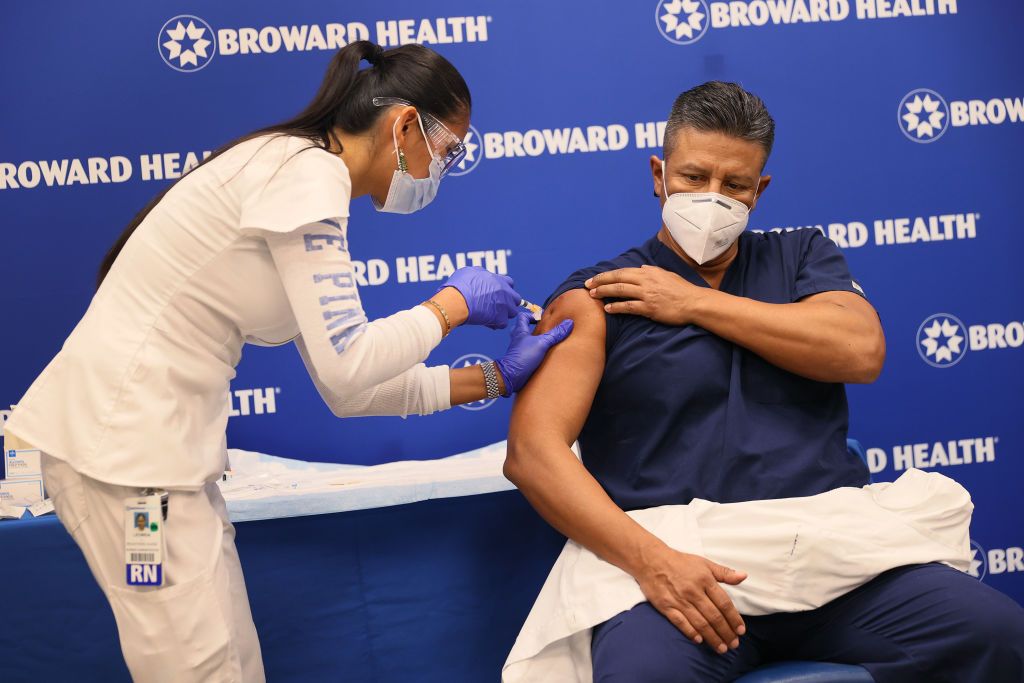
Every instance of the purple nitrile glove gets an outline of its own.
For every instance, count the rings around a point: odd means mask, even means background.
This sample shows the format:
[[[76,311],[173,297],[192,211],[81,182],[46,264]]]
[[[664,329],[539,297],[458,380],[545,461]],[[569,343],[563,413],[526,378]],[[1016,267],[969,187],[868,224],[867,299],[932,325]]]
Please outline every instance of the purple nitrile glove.
[[[548,332],[535,336],[531,335],[530,322],[533,316],[525,311],[517,315],[512,329],[511,341],[505,355],[495,363],[503,378],[507,393],[510,395],[522,389],[542,362],[550,348],[564,340],[572,332],[574,321],[568,318]]]
[[[437,291],[447,287],[452,287],[458,290],[466,301],[469,313],[465,324],[483,325],[492,329],[503,329],[508,325],[508,321],[520,311],[519,304],[522,298],[513,288],[515,284],[510,277],[496,274],[479,267],[464,267],[455,271]]]

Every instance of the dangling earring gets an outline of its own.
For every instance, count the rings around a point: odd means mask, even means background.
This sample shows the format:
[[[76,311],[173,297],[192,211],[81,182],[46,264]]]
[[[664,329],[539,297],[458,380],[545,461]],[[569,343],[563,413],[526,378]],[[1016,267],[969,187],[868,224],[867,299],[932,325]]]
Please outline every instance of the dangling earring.
[[[398,148],[398,167],[400,171],[404,173],[407,172],[407,163],[406,158],[404,152],[401,148]]]

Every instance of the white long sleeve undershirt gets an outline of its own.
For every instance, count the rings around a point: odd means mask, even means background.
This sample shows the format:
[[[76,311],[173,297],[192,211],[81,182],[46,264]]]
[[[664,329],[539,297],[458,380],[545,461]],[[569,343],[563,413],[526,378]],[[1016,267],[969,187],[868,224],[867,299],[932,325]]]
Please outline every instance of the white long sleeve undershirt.
[[[320,394],[335,415],[346,416],[427,414],[451,408],[448,366],[427,367],[422,363],[442,339],[440,326],[434,314],[421,305],[369,323],[361,305],[352,261],[348,251],[345,218],[336,218],[306,225],[290,232],[265,233],[265,238],[300,330],[296,345]]]

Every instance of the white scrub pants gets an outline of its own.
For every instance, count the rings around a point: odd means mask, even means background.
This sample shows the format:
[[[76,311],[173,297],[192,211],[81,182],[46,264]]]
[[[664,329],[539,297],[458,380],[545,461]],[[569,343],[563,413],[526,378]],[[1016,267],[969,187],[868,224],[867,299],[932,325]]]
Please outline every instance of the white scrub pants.
[[[212,481],[199,491],[170,491],[165,526],[164,586],[136,587],[126,585],[124,538],[124,499],[139,495],[140,489],[111,485],[81,475],[65,463],[44,453],[41,460],[46,493],[52,498],[59,519],[81,549],[94,576],[109,601],[116,621],[122,652],[133,679],[138,683],[238,682],[245,683],[265,681],[260,648],[249,605],[232,527],[219,488]]]

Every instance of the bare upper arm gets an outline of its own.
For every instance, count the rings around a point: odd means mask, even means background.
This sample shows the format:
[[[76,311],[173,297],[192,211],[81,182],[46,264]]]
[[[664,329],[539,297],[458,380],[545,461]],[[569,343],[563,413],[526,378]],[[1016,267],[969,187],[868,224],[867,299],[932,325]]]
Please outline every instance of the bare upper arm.
[[[870,383],[875,381],[881,372],[886,356],[886,341],[879,315],[872,305],[864,298],[852,292],[844,291],[828,291],[806,297],[800,301],[837,306],[855,315],[858,321],[854,328],[856,333],[848,337],[847,343],[853,350],[853,356],[843,369],[846,374],[842,381],[860,383]]]
[[[546,309],[542,320],[537,327],[537,334],[548,331],[565,319],[572,319],[574,323],[573,331],[564,341],[552,348],[545,360],[524,389],[519,392],[512,411],[509,435],[510,446],[526,437],[545,436],[561,438],[569,445],[575,441],[585,421],[604,370],[606,329],[605,316],[601,301],[593,299],[585,289],[575,289],[562,294]]]
[[[822,292],[805,297],[799,302],[829,303],[848,310],[858,315],[869,325],[873,328],[877,328],[877,332],[882,333],[880,319],[872,304],[863,297],[853,292],[837,290]]]

